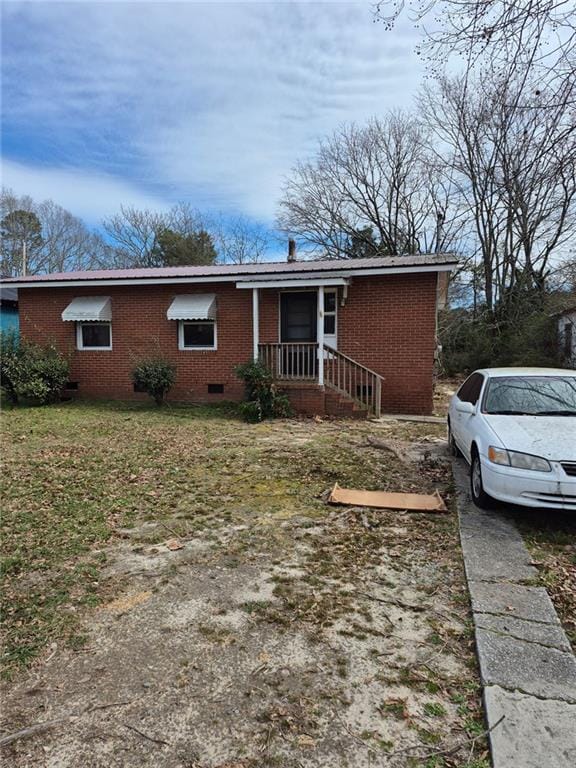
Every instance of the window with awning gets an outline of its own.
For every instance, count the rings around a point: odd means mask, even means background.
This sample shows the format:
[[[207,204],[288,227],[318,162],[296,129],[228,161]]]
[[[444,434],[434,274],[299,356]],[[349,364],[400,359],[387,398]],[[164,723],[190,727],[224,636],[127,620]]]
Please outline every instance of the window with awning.
[[[167,312],[168,319],[178,321],[178,345],[180,350],[215,350],[217,345],[216,314],[216,296],[212,294],[189,294],[176,296],[172,302]]]
[[[111,298],[106,296],[84,296],[74,298],[62,313],[62,321],[76,322],[76,346],[78,350],[112,350],[112,330],[111,325],[112,317]]]

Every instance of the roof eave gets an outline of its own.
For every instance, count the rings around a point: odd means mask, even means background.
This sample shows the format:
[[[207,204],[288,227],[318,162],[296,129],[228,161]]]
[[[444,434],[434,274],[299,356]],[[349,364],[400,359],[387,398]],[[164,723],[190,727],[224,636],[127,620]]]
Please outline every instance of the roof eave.
[[[89,286],[101,287],[119,285],[149,285],[194,284],[225,282],[241,283],[246,282],[278,282],[282,280],[318,280],[334,278],[344,278],[376,276],[433,272],[450,272],[458,264],[456,260],[418,265],[371,268],[338,268],[313,272],[306,270],[300,272],[268,273],[214,275],[157,277],[119,278],[42,280],[13,282],[8,284],[14,288],[55,288]]]

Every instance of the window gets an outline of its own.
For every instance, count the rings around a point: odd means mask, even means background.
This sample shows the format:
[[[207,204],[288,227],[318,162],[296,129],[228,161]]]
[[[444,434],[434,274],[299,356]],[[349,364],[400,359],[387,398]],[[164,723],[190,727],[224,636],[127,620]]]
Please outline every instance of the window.
[[[337,295],[336,290],[325,290],[324,295],[324,334],[330,336],[336,336],[336,314],[337,310],[336,306],[337,302]]]
[[[220,383],[209,383],[207,386],[207,390],[209,394],[220,394],[224,393],[224,384]]]
[[[214,320],[204,320],[200,321],[179,321],[179,350],[214,350],[217,346],[217,341],[216,324]]]
[[[112,350],[112,343],[111,322],[81,322],[76,325],[77,331],[77,348],[80,350]]]
[[[484,377],[478,373],[473,373],[463,384],[457,394],[458,398],[463,402],[469,402],[475,405],[478,401],[484,380]]]
[[[576,378],[568,376],[532,376],[528,377],[516,376],[514,377],[495,377],[490,380],[484,402],[484,412],[491,414],[514,415],[552,416],[576,415]]]

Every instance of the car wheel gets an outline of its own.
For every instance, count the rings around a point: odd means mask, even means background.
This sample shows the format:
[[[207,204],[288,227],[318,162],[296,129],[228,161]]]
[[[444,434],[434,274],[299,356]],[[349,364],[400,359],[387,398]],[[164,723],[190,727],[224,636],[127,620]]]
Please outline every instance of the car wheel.
[[[447,433],[448,449],[450,455],[455,457],[459,457],[462,455],[457,445],[451,430],[450,423],[448,423]]]
[[[491,507],[493,502],[492,497],[485,492],[483,485],[480,457],[476,451],[472,454],[472,461],[470,471],[470,487],[472,498],[476,506],[486,509]]]

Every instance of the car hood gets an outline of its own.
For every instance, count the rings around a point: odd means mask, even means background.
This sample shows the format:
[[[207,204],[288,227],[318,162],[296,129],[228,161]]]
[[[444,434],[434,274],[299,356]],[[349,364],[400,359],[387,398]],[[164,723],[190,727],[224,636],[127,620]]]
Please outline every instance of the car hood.
[[[556,461],[571,460],[576,460],[576,416],[533,416],[493,415],[485,414],[486,420],[499,439],[502,447],[508,449],[532,454]]]

